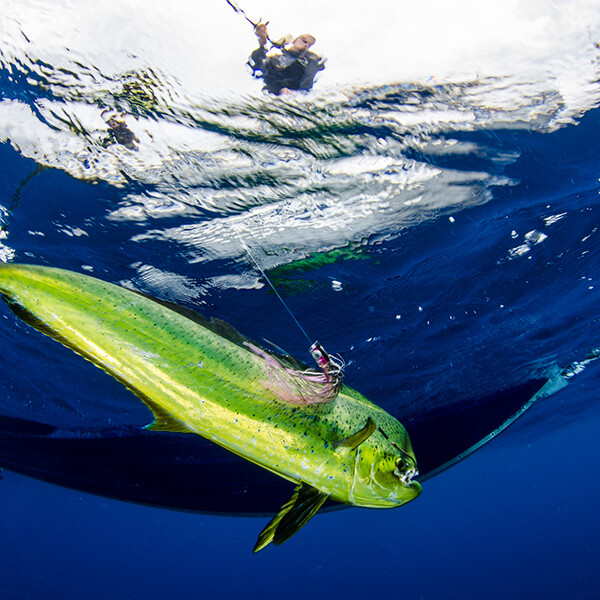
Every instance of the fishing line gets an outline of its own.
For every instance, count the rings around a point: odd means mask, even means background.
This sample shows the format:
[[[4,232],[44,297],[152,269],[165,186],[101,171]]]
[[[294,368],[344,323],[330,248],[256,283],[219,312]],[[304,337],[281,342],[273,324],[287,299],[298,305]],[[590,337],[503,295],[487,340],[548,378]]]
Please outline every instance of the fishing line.
[[[240,14],[255,28],[257,27],[258,23],[256,23],[249,18],[243,9],[242,9],[235,3],[229,0],[225,0],[233,9],[236,13]]]
[[[343,378],[345,363],[341,357],[330,356],[318,341],[313,342],[291,310],[285,302],[248,247],[234,224],[234,229],[242,246],[264,279],[269,285],[279,300],[310,344],[309,352],[322,372],[320,380],[313,379],[313,383],[319,383],[319,391],[309,395],[305,403],[320,402],[328,402],[334,400],[338,395],[343,385]],[[310,381],[311,374],[307,375],[305,371],[300,377]]]
[[[242,246],[264,279],[269,285],[279,300],[310,344],[314,344],[312,340],[308,335],[298,320],[283,299],[252,253],[239,232],[235,226],[234,229]]]
[[[225,0],[228,5],[237,13],[241,15],[246,21],[252,25],[255,30],[260,25],[269,25],[269,20],[263,24],[260,18],[257,22],[249,18],[245,11],[234,2],[230,0]],[[280,48],[284,46],[289,40],[289,38],[285,37],[280,40],[274,41],[267,35],[267,40],[274,46]]]
[[[307,340],[310,345],[309,352],[322,372],[322,379],[318,382],[321,387],[320,391],[311,395],[307,403],[314,402],[328,402],[334,400],[338,395],[343,385],[343,379],[345,364],[344,360],[338,356],[330,356],[318,341],[313,342],[291,310],[285,302],[248,247],[235,225],[232,225],[242,246],[264,279],[269,285],[283,306]],[[300,376],[307,377],[305,373]]]

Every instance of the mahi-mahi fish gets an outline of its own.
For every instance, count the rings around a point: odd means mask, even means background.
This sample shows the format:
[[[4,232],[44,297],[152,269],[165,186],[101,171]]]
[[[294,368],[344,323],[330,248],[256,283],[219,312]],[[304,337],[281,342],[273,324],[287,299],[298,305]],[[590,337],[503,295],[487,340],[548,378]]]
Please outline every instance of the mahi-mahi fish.
[[[260,533],[253,551],[286,541],[312,518],[327,499],[359,507],[388,508],[404,504],[420,495],[421,485],[415,480],[417,464],[407,432],[398,420],[345,384],[334,394],[319,394],[318,371],[300,371],[276,353],[258,347],[222,321],[208,321],[192,312],[97,278],[57,268],[15,264],[0,264],[0,294],[18,317],[94,363],[122,383],[149,407],[155,418],[147,427],[154,430],[197,434],[296,484],[291,498]]]

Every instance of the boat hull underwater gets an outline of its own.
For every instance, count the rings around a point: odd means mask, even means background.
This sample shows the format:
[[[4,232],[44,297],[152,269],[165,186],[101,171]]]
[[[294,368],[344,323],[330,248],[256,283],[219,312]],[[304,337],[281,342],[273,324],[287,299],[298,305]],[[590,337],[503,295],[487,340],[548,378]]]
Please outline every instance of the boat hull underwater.
[[[63,429],[21,418],[0,417],[0,467],[61,485],[114,498],[173,509],[226,514],[277,514],[260,536],[255,551],[271,542],[280,543],[298,531],[323,504],[327,509],[347,505],[392,507],[408,502],[420,493],[420,484],[412,479],[416,466],[411,441],[419,458],[420,482],[460,461],[504,429],[537,400],[565,386],[568,378],[558,373],[547,379],[536,378],[489,397],[466,402],[449,410],[393,417],[346,386],[334,401],[303,405],[290,401],[289,390],[298,371],[273,366],[273,360],[224,323],[206,321],[196,315],[91,277],[57,269],[19,265],[0,265],[0,293],[16,315],[108,371],[141,398],[155,414],[154,424],[146,428],[130,427]],[[246,390],[235,410],[235,436],[242,413],[253,414],[251,421],[263,428],[262,443],[258,452],[246,451],[250,437],[259,438],[261,433],[253,429],[241,446],[229,442],[222,415],[198,416],[197,403],[204,405],[212,397],[218,410],[223,394],[223,378],[237,371],[243,382],[236,385]],[[379,488],[379,497],[368,499],[357,483],[356,474],[366,481],[365,471],[377,464],[377,452],[404,466],[405,472],[395,471],[396,487],[386,496]],[[286,429],[289,458],[259,459],[278,438],[263,430],[270,421],[277,430]],[[197,351],[209,342],[225,348],[212,365],[176,345],[176,338],[184,336]],[[178,377],[172,386],[193,403],[180,409],[171,405],[164,385]],[[334,464],[324,473],[345,483],[332,486],[306,474],[329,462]],[[271,376],[275,367],[277,385],[292,372],[281,398]],[[290,481],[297,484],[292,500],[279,509],[290,489]],[[297,460],[307,462],[308,470],[289,472]],[[157,336],[163,318],[177,321],[182,329],[164,325]],[[314,462],[315,438],[321,447]],[[302,442],[292,441],[299,430]],[[383,484],[370,481],[371,489]],[[204,379],[197,374],[208,372],[210,376]],[[164,359],[173,355],[174,363]]]
[[[136,427],[118,427],[66,429],[20,418],[0,417],[0,467],[55,484],[116,499],[176,510],[229,515],[262,515],[276,513],[291,491],[289,482],[231,453],[201,437],[183,434],[156,432]],[[472,399],[443,412],[426,413],[411,421],[407,414],[405,422],[419,460],[418,480],[422,482],[463,459],[514,421],[551,382],[544,379],[534,379],[489,397]],[[348,506],[328,501],[324,506],[324,510]]]

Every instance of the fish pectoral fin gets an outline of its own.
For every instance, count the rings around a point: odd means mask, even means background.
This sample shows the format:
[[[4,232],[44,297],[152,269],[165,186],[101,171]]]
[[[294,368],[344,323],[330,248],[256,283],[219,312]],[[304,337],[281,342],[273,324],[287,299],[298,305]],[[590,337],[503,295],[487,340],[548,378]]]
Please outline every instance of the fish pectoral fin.
[[[280,545],[291,537],[305,525],[317,512],[329,496],[325,493],[304,483],[300,483],[296,487],[290,500],[284,504],[278,513],[267,525],[260,534],[253,550],[254,554],[272,542],[276,545]]]
[[[371,417],[368,417],[366,425],[360,430],[358,432],[340,440],[334,443],[334,449],[345,448],[354,450],[368,439],[376,429],[376,425]]]

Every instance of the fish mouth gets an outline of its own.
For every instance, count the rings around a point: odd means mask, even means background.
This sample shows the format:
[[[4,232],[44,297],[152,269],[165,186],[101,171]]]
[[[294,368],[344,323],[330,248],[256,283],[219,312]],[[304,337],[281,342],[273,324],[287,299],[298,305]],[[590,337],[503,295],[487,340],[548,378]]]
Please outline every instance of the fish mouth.
[[[406,485],[406,490],[410,491],[407,496],[406,503],[413,499],[417,497],[421,494],[422,488],[421,484],[417,480],[412,480]]]

